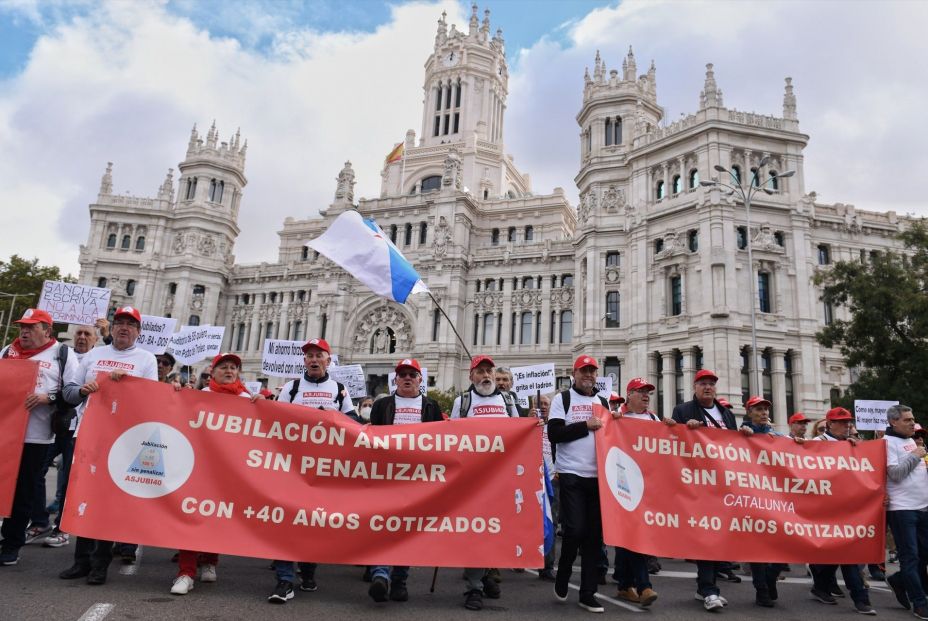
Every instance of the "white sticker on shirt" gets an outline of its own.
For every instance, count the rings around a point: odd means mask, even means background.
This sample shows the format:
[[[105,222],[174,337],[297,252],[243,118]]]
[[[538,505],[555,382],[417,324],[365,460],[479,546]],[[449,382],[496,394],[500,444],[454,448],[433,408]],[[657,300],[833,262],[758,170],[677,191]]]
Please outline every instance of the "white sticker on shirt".
[[[571,424],[579,422],[585,422],[591,418],[593,412],[593,408],[592,404],[571,404],[569,413],[567,416],[567,424]]]
[[[504,405],[486,404],[474,405],[471,408],[470,416],[477,417],[508,417],[508,414]]]

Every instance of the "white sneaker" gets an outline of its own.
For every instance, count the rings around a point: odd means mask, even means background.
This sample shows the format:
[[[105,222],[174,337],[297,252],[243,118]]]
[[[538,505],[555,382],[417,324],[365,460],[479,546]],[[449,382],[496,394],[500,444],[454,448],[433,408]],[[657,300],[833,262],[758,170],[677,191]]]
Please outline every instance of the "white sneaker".
[[[69,542],[69,537],[68,533],[58,531],[54,531],[51,535],[47,536],[43,542],[43,547],[50,547],[54,548],[66,546]]]
[[[728,604],[728,600],[724,597],[720,595],[719,594],[718,599],[722,602],[722,606],[727,606]],[[697,592],[695,595],[695,599],[699,601],[705,601],[706,598]]]
[[[704,608],[709,611],[722,608],[724,605],[719,595],[709,595],[704,598]]]
[[[190,576],[182,575],[176,578],[170,591],[173,594],[180,595],[184,595],[194,588],[194,581]]]
[[[217,577],[216,566],[211,564],[206,564],[201,567],[200,581],[206,583],[213,583],[217,581]]]

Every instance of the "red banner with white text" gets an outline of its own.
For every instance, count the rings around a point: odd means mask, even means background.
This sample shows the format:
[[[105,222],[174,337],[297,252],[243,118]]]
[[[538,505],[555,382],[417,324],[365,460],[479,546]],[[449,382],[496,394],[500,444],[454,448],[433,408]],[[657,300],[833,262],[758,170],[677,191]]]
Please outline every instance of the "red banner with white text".
[[[87,537],[263,558],[368,565],[382,564],[475,567],[542,567],[542,539],[540,430],[533,419],[469,420],[393,426],[360,425],[338,412],[190,390],[175,391],[169,385],[127,377],[119,382],[103,379],[81,422],[61,529]]]
[[[643,553],[666,557],[763,562],[847,564],[883,562],[885,527],[884,490],[886,456],[882,440],[857,443],[809,441],[799,445],[789,438],[757,434],[747,437],[736,431],[701,428],[691,430],[682,425],[669,426],[656,422],[623,418],[615,420],[603,410],[600,414],[606,424],[596,435],[604,542]]]
[[[0,385],[4,387],[0,394],[0,453],[3,457],[0,461],[0,516],[10,516],[18,475],[20,462],[29,414],[25,406],[26,398],[35,391],[39,366],[37,362],[28,360],[6,360],[0,360]]]

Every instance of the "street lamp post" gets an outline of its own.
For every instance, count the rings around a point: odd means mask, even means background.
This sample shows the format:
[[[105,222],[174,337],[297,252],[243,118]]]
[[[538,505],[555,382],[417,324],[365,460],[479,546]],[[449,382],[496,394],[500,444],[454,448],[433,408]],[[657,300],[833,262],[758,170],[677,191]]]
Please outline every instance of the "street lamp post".
[[[700,181],[700,185],[706,187],[716,187],[728,189],[728,196],[736,195],[741,198],[745,206],[747,226],[747,245],[750,277],[751,305],[750,309],[751,327],[751,364],[755,387],[759,394],[763,397],[763,390],[760,379],[759,354],[757,345],[756,324],[757,286],[754,273],[753,264],[751,221],[751,200],[759,190],[771,196],[774,192],[766,185],[779,179],[791,177],[795,174],[794,169],[780,174],[772,174],[768,180],[762,183],[758,183],[758,176],[761,170],[769,162],[769,157],[763,157],[753,173],[747,191],[741,184],[741,179],[731,171],[718,164],[713,167],[716,171],[728,174],[733,183],[729,184],[718,181]]]

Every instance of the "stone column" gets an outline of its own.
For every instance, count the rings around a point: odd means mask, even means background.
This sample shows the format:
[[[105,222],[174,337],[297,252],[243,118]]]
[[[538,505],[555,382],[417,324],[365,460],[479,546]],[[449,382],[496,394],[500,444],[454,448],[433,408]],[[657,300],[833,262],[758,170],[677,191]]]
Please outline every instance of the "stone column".
[[[546,346],[553,342],[551,332],[552,328],[551,323],[551,300],[552,290],[550,278],[546,277],[542,279],[541,296],[542,305],[540,311],[542,315],[540,345]],[[556,331],[559,324],[556,320],[554,330]]]
[[[676,394],[675,387],[675,356],[673,350],[661,352],[662,360],[662,370],[663,412],[665,417],[670,417],[675,405],[675,398]]]
[[[691,346],[690,348],[682,349],[681,353],[683,357],[683,384],[684,388],[693,384],[695,371],[695,350]]]
[[[248,351],[258,351],[260,347],[260,343],[262,338],[262,332],[260,328],[259,319],[261,308],[261,304],[256,302],[253,311],[248,343],[246,347]]]
[[[786,411],[785,367],[784,358],[786,354],[786,350],[777,348],[771,349],[772,399],[772,412],[776,422],[776,426],[778,430],[784,430],[787,426],[787,420],[790,413]]]

